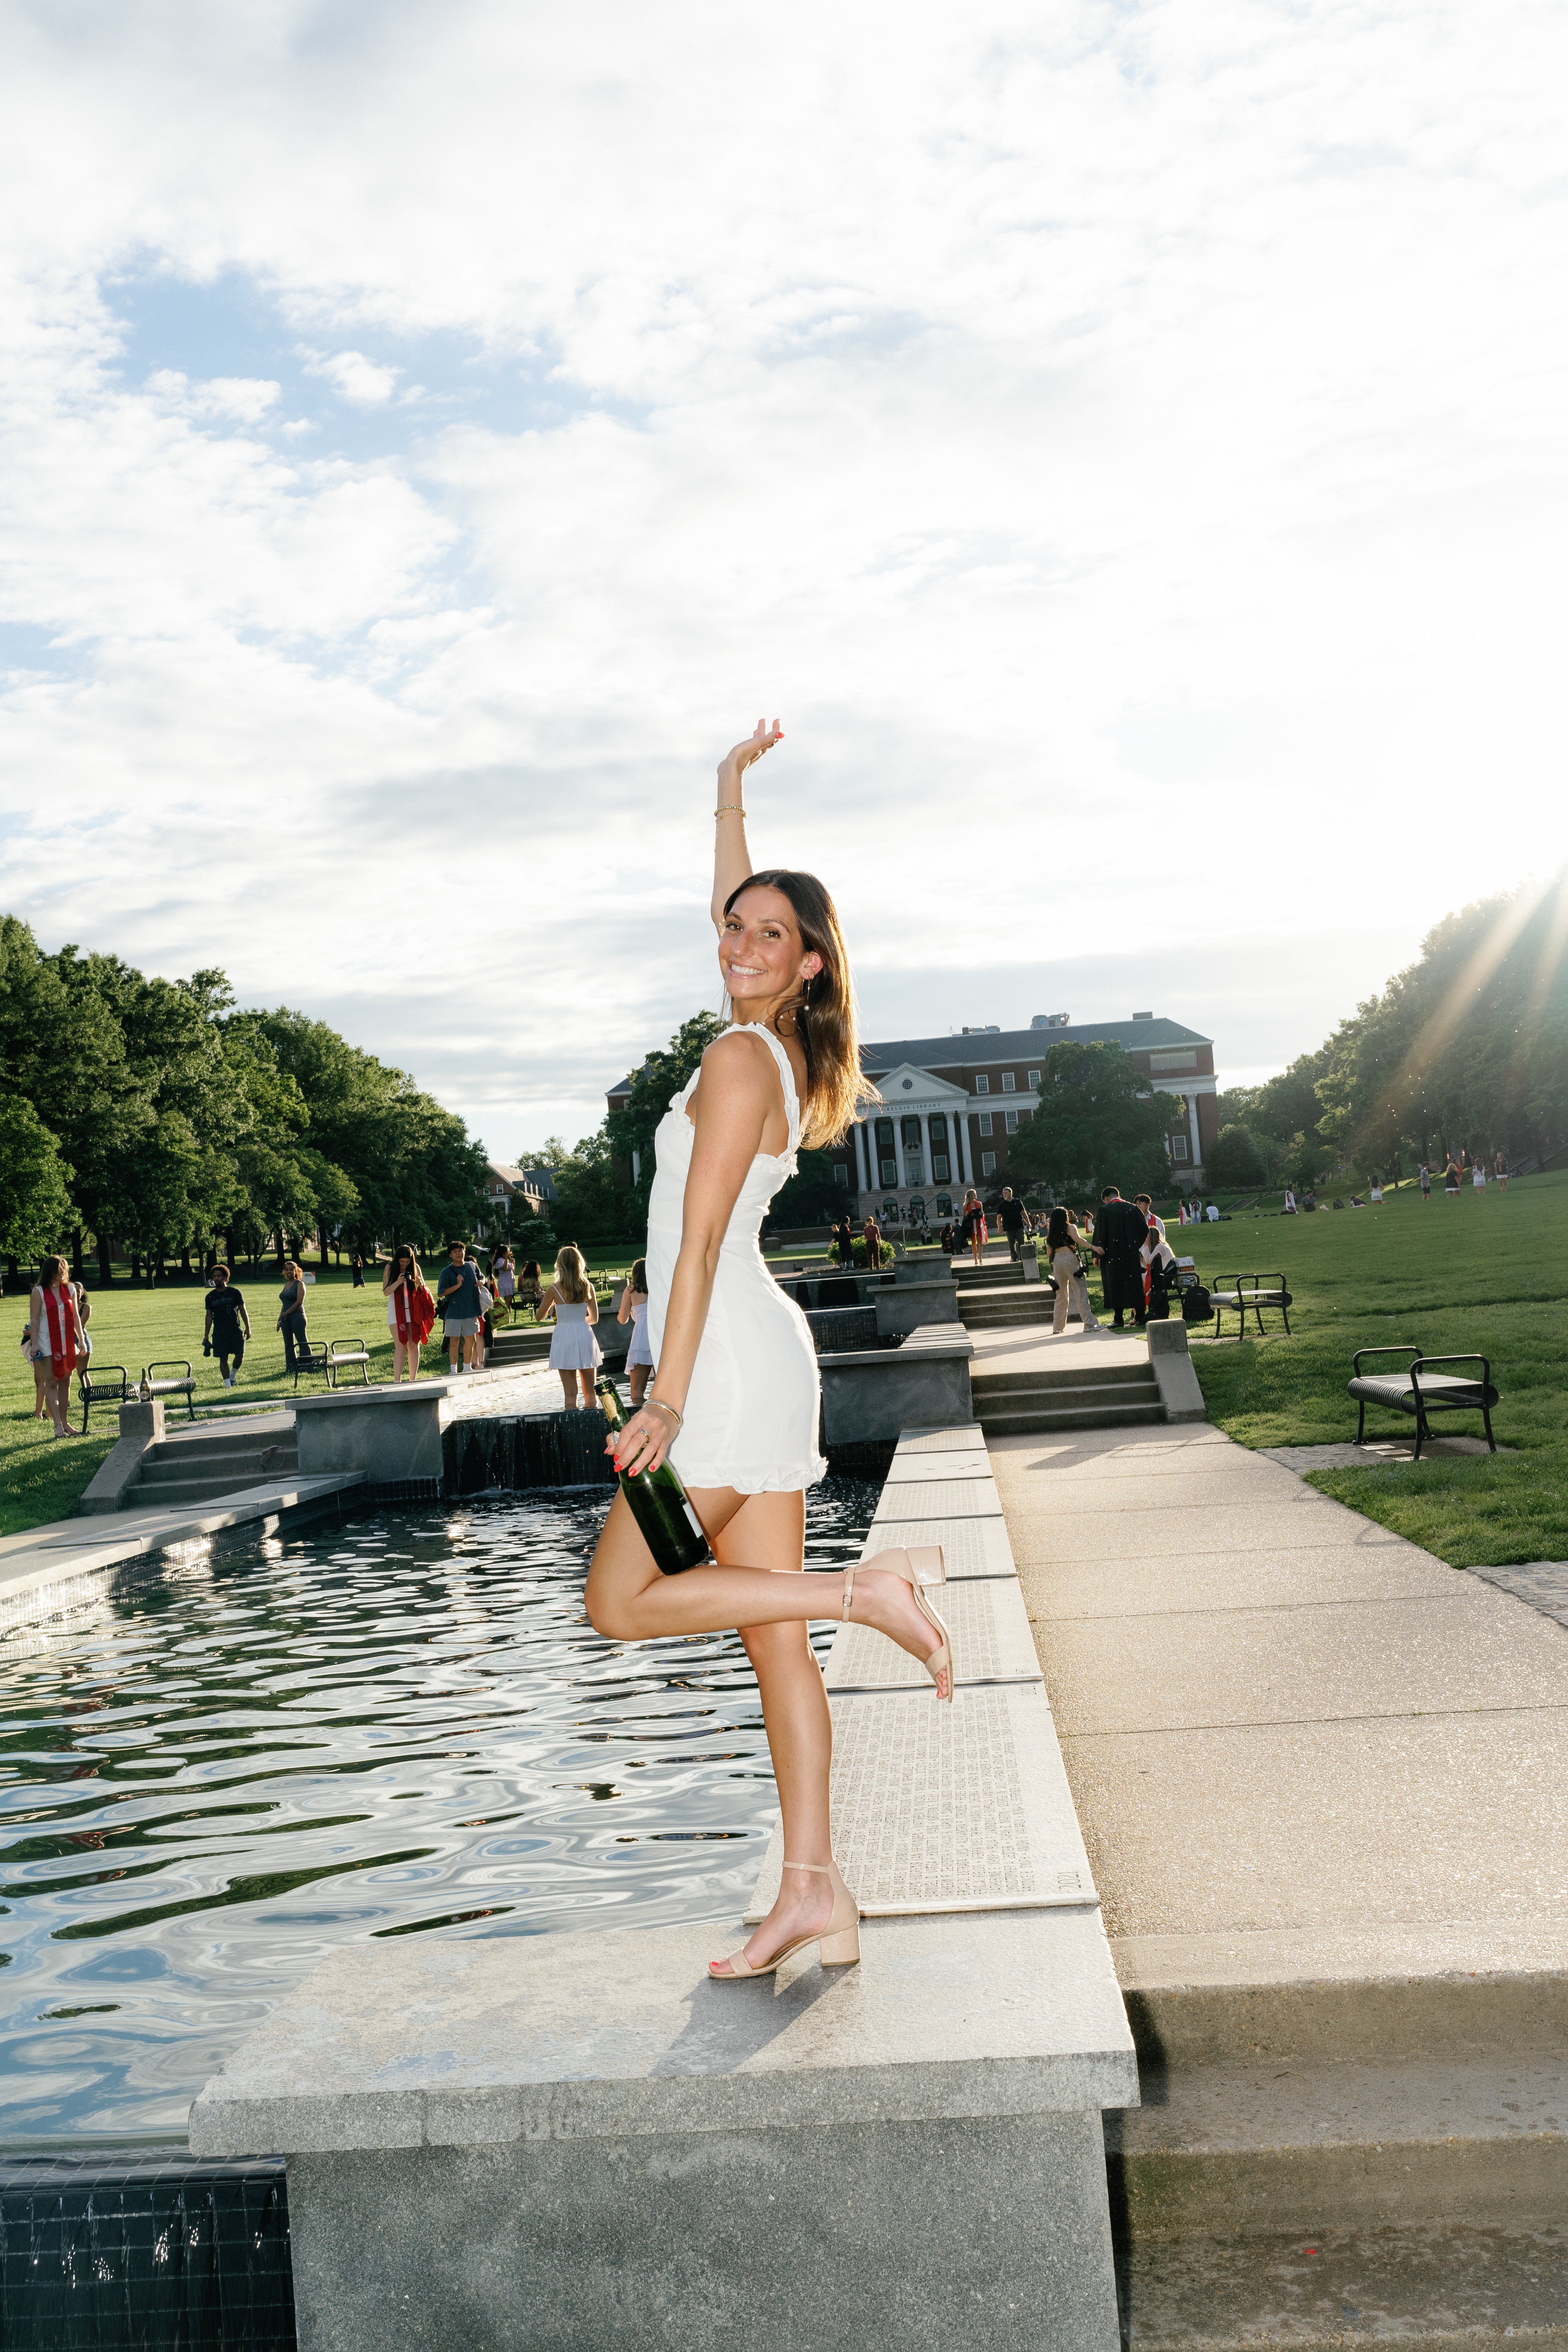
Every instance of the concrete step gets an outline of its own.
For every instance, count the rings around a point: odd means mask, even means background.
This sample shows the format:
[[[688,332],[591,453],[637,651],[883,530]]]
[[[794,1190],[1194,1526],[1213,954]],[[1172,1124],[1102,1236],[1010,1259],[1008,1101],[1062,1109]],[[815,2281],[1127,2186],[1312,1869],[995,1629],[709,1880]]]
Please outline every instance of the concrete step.
[[[972,1392],[975,1399],[999,1399],[1010,1394],[1108,1388],[1150,1389],[1158,1386],[1148,1362],[1095,1364],[1076,1349],[1063,1365],[1013,1371],[972,1371]]]
[[[953,1261],[954,1278],[961,1287],[984,1287],[1022,1284],[1024,1280],[1022,1264],[1008,1259],[988,1261],[978,1268],[970,1261]]]
[[[166,1509],[184,1505],[208,1501],[250,1487],[289,1478],[297,1473],[297,1465],[276,1465],[264,1469],[253,1463],[231,1474],[197,1475],[149,1485],[138,1480],[128,1488],[121,1507],[128,1509]]]
[[[169,1435],[148,1449],[144,1461],[192,1461],[214,1456],[224,1457],[280,1443],[294,1444],[294,1430],[291,1415],[278,1415],[273,1426],[262,1431],[254,1425],[242,1432],[222,1425],[205,1431],[192,1430],[189,1434]],[[171,1411],[166,1426],[174,1424],[174,1415]]]
[[[1389,2341],[1436,2347],[1517,2336],[1540,2345],[1568,2345],[1568,1976],[1478,1971],[1471,1975],[1128,1990],[1128,2011],[1139,2048],[1143,2105],[1106,2114],[1106,2138],[1128,2344],[1142,2352],[1278,2344],[1314,2352],[1321,2347]]]
[[[960,1319],[967,1328],[978,1329],[1051,1323],[1054,1308],[1051,1295],[1030,1287],[1004,1298],[960,1297],[957,1307]]]
[[[1164,1423],[1166,1412],[1156,1392],[1152,1401],[1125,1403],[1104,1402],[1067,1405],[1056,1402],[1033,1406],[1019,1399],[1008,1399],[1004,1405],[983,1405],[976,1400],[976,1417],[986,1438],[1008,1434],[1043,1433],[1052,1431]]]
[[[277,1440],[216,1446],[159,1444],[149,1449],[142,1463],[140,1475],[143,1483],[158,1485],[245,1472],[298,1468],[298,1444],[292,1430]]]

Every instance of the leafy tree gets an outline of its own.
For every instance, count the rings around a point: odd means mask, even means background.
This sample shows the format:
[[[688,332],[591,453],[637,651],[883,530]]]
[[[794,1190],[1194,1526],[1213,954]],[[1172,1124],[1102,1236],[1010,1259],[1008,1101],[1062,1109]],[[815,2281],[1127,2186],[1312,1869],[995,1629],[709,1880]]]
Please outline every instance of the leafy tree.
[[[60,1156],[58,1142],[27,1100],[20,1096],[0,1096],[0,1254],[12,1262],[35,1262],[45,1253],[59,1250],[76,1220],[70,1191],[71,1170]]]
[[[1562,877],[1550,890],[1523,889],[1481,901],[1447,918],[1424,940],[1420,961],[1397,975],[1327,1043],[1319,1084],[1323,1131],[1355,1167],[1371,1171],[1394,1166],[1402,1150],[1416,1154],[1463,1145],[1475,1154],[1547,1155],[1568,1133],[1568,880]]]
[[[646,1213],[618,1176],[607,1118],[598,1130],[556,1161],[553,1172],[558,1195],[552,1208],[552,1225],[563,1242],[578,1244],[616,1239],[638,1228]]]
[[[665,1048],[653,1051],[632,1076],[626,1105],[609,1113],[604,1126],[614,1157],[621,1162],[625,1177],[637,1166],[632,1201],[624,1201],[617,1232],[646,1218],[656,1161],[655,1135],[674,1095],[684,1087],[695,1072],[708,1045],[722,1034],[725,1024],[719,1015],[703,1010],[684,1022]]]
[[[1211,1185],[1225,1189],[1261,1189],[1268,1180],[1268,1159],[1249,1129],[1234,1121],[1222,1127],[1208,1157],[1207,1167]]]
[[[841,1215],[847,1205],[847,1193],[834,1183],[834,1157],[830,1151],[805,1150],[797,1154],[797,1172],[786,1180],[773,1198],[766,1216],[769,1226],[783,1229],[830,1223]]]
[[[106,1203],[117,1159],[154,1117],[146,1086],[129,1066],[120,1020],[98,982],[91,960],[82,961],[73,946],[50,958],[41,952],[28,926],[13,917],[0,918],[0,1095],[20,1097],[30,1102],[72,1170],[73,1230],[79,1219],[100,1233],[101,1270],[108,1276]]]
[[[1037,1181],[1060,1198],[1096,1200],[1103,1185],[1114,1182],[1127,1197],[1142,1189],[1157,1195],[1170,1188],[1171,1177],[1165,1134],[1182,1122],[1182,1104],[1176,1096],[1147,1092],[1148,1081],[1118,1045],[1062,1044],[1047,1051],[1039,1087],[1039,1108],[1008,1145],[1008,1178],[1016,1192]]]

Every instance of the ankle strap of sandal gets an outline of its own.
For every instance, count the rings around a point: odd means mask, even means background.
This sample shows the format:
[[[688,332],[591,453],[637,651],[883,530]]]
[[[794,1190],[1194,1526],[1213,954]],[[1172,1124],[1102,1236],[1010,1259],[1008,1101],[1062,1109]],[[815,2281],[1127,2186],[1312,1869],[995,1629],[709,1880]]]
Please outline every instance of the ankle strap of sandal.
[[[797,1870],[820,1874],[832,1875],[831,1866],[820,1865],[814,1865],[786,1860],[780,1865],[783,1870]]]

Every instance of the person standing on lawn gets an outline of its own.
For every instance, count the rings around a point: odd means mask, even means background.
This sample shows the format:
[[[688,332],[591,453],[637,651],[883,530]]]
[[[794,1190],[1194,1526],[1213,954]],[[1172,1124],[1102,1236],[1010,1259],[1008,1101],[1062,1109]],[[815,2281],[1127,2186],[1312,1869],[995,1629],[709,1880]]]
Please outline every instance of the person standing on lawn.
[[[445,1320],[451,1371],[455,1374],[465,1369],[464,1357],[473,1352],[468,1343],[475,1339],[480,1328],[481,1311],[477,1265],[468,1260],[465,1243],[458,1239],[448,1244],[448,1266],[443,1270],[437,1290],[437,1305]]]
[[[421,1346],[433,1328],[436,1317],[435,1303],[421,1274],[416,1253],[409,1244],[396,1246],[384,1274],[383,1288],[394,1348],[394,1385],[400,1383],[405,1373],[410,1382],[419,1376]]]
[[[352,1261],[353,1287],[356,1289],[365,1287],[363,1256],[356,1252]]]
[[[286,1372],[294,1372],[307,1338],[306,1289],[302,1267],[296,1262],[289,1259],[285,1265],[286,1282],[279,1293],[279,1311],[276,1327],[283,1336]]]
[[[1064,1334],[1070,1307],[1076,1307],[1080,1319],[1080,1336],[1100,1328],[1089,1302],[1084,1265],[1089,1249],[1068,1208],[1058,1206],[1050,1211],[1046,1246],[1056,1287],[1053,1309],[1053,1335]]]
[[[880,1269],[881,1231],[874,1217],[868,1216],[864,1222],[863,1232],[867,1255],[866,1261],[868,1271],[875,1272]]]
[[[1004,1186],[999,1214],[999,1220],[1008,1242],[1010,1258],[1016,1262],[1021,1258],[1024,1237],[1027,1228],[1027,1213],[1021,1201],[1015,1198],[1011,1186]]]
[[[212,1287],[205,1296],[203,1342],[204,1353],[217,1354],[221,1381],[226,1387],[235,1388],[244,1359],[246,1343],[251,1335],[243,1293],[232,1283],[232,1269],[221,1262],[211,1268]]]
[[[832,1230],[833,1249],[841,1268],[847,1272],[853,1268],[853,1232],[848,1213],[847,1210]]]
[[[1124,1328],[1124,1313],[1131,1307],[1137,1328],[1145,1327],[1144,1266],[1140,1254],[1148,1236],[1149,1222],[1144,1213],[1135,1202],[1124,1201],[1114,1184],[1102,1190],[1102,1205],[1095,1225],[1094,1255],[1100,1263],[1105,1302],[1111,1311],[1113,1329]]]
[[[972,1186],[965,1191],[961,1215],[961,1227],[963,1238],[970,1244],[975,1266],[981,1265],[987,1232],[985,1215],[976,1190]]]
[[[1493,1173],[1495,1181],[1500,1188],[1503,1193],[1506,1194],[1510,1172],[1508,1160],[1505,1154],[1500,1150],[1495,1156]]]
[[[1429,1203],[1431,1192],[1431,1172],[1428,1164],[1423,1160],[1419,1168],[1419,1181],[1421,1195],[1424,1205]]]
[[[68,1422],[69,1381],[81,1351],[82,1330],[65,1257],[56,1255],[44,1258],[39,1267],[39,1282],[30,1293],[29,1337],[35,1366],[42,1356],[46,1368],[44,1381],[45,1402],[57,1438],[74,1435]]]

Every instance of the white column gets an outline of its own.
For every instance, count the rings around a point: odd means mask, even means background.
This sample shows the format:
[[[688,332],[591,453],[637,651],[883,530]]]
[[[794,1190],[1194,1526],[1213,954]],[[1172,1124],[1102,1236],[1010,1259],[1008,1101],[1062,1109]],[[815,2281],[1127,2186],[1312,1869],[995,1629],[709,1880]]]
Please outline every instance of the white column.
[[[930,1191],[935,1181],[931,1171],[932,1166],[929,1111],[921,1111],[919,1115],[921,1127],[923,1172],[922,1190]]]
[[[857,1120],[852,1129],[857,1182],[856,1187],[858,1192],[863,1194],[868,1189],[865,1171],[867,1141],[866,1124],[863,1120]]]
[[[1199,1137],[1197,1097],[1194,1093],[1187,1097],[1193,1164],[1195,1170],[1202,1157]]]

